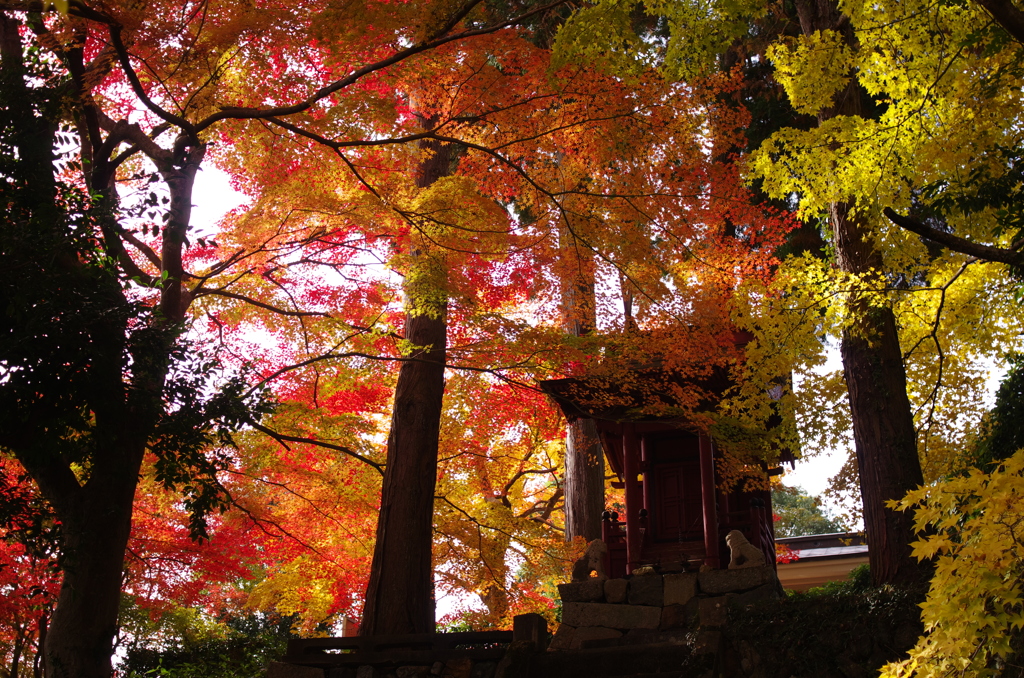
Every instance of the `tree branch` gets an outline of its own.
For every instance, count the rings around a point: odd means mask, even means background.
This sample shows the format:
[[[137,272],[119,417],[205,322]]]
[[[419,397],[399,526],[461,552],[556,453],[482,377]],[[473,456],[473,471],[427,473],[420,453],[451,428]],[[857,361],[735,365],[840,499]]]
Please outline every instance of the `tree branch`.
[[[346,447],[309,438],[283,434],[257,423],[253,420],[248,423],[255,429],[269,436],[277,441],[286,449],[290,449],[286,442],[309,444],[340,452],[344,454],[367,464],[374,468],[383,476],[385,465],[373,461],[357,453]]]
[[[978,4],[985,8],[1007,33],[1019,42],[1024,43],[1024,12],[1018,9],[1008,0],[977,0]]]
[[[147,108],[160,118],[169,123],[176,126],[188,134],[193,141],[198,142],[197,129],[185,119],[166,111],[149,98],[131,64],[128,52],[121,38],[121,27],[115,24],[110,26],[110,31],[111,40],[122,68],[134,92],[139,99]]]
[[[1010,248],[1000,248],[978,244],[951,234],[940,231],[910,218],[899,215],[887,206],[882,213],[895,224],[900,227],[946,247],[951,250],[972,256],[982,260],[1019,266],[1024,265],[1024,254],[1018,251],[1024,244],[1024,238],[1013,243]]]
[[[305,317],[313,316],[320,317],[330,317],[330,314],[325,312],[305,311],[296,311],[279,308],[243,295],[222,290],[212,289],[202,289],[195,292],[193,298],[197,298],[210,295],[231,298],[259,307],[277,314],[286,316]]]
[[[226,107],[204,119],[195,126],[195,131],[199,132],[222,119],[249,119],[287,116],[302,112],[334,93],[352,85],[367,75],[403,61],[418,54],[435,49],[451,42],[490,34],[505,28],[517,25],[530,18],[566,3],[569,0],[557,0],[495,25],[464,31],[443,37],[432,39],[399,51],[389,57],[365,66],[354,71],[347,76],[321,88],[304,100],[292,105],[265,109],[234,107]],[[442,28],[453,26],[478,3],[471,1],[457,12]]]

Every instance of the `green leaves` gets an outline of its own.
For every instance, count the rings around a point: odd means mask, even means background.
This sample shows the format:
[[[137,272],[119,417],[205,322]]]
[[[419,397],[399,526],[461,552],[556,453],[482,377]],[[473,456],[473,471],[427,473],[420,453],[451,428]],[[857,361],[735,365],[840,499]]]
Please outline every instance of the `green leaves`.
[[[182,492],[190,518],[189,526],[192,539],[208,539],[207,517],[214,512],[224,512],[231,504],[231,498],[218,475],[231,466],[233,460],[231,451],[235,444],[234,434],[251,421],[257,421],[274,409],[266,391],[251,392],[247,386],[252,370],[247,365],[238,373],[218,383],[223,377],[221,363],[194,345],[182,344],[177,351],[178,359],[168,377],[164,393],[165,410],[155,426],[148,449],[156,456],[155,477],[165,488]]]
[[[571,62],[591,64],[619,76],[635,76],[651,68],[658,68],[667,79],[691,82],[715,72],[718,57],[737,38],[748,33],[752,21],[767,14],[767,5],[756,0],[724,0],[720,2],[657,0],[639,2],[635,0],[602,0],[575,12],[560,30],[556,38],[554,67]]]

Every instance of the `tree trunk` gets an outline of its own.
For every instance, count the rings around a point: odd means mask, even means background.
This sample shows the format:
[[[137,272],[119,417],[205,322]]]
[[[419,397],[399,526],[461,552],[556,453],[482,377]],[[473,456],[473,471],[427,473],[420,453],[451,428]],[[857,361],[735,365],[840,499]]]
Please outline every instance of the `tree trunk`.
[[[886,501],[900,498],[923,483],[911,408],[907,392],[906,377],[894,314],[891,308],[875,306],[855,293],[847,301],[855,324],[843,333],[841,350],[851,409],[871,572],[875,583],[911,583],[923,579],[928,570],[911,556],[910,542],[914,539],[913,514],[893,511],[885,506]],[[882,269],[882,257],[876,246],[863,210],[854,213],[851,201],[831,205],[830,216],[839,269],[863,276]],[[819,30],[836,30],[841,32],[850,46],[856,45],[852,29],[832,0],[801,0],[796,6],[804,35],[810,35]],[[835,106],[819,114],[819,123],[837,116],[863,116],[867,96],[853,75],[847,88],[837,94]]]
[[[604,510],[604,475],[603,452],[595,420],[590,419],[578,419],[567,424],[564,492],[565,520],[565,534],[567,541],[577,536],[582,537],[588,541],[601,538],[601,515]]]
[[[112,672],[111,654],[117,626],[124,559],[131,523],[134,482],[105,483],[109,492],[83,490],[81,501],[71,502],[80,510],[70,512],[60,511],[64,536],[63,553],[63,578],[58,599],[46,636],[44,651],[45,675],[49,678],[109,678]],[[124,473],[131,473],[132,469],[126,468]]]
[[[433,632],[434,628],[432,552],[434,490],[436,482],[438,443],[444,386],[444,368],[446,344],[446,325],[444,316],[434,317],[409,313],[406,320],[406,339],[421,348],[410,354],[401,368],[396,389],[374,553],[360,635],[371,635]]]
[[[434,251],[424,240],[420,250],[413,252],[405,283],[407,312],[405,339],[414,346],[400,369],[396,389],[375,545],[360,632],[363,636],[434,632],[432,548],[434,495],[436,483],[438,446],[445,380],[446,344],[446,298],[444,294],[447,270],[443,252]],[[417,185],[424,188],[451,171],[453,147],[431,143],[424,146],[433,153],[422,165]]]
[[[38,390],[11,390],[4,405],[8,417],[2,431],[3,445],[12,451],[32,477],[61,522],[61,590],[48,627],[40,629],[40,653],[47,678],[110,678],[113,637],[116,633],[125,550],[129,536],[134,495],[147,437],[156,419],[167,366],[167,344],[161,332],[148,332],[149,339],[126,346],[127,324],[132,311],[118,280],[80,267],[77,253],[61,234],[66,221],[56,191],[53,145],[56,123],[31,108],[31,102],[47,97],[67,97],[66,93],[39,88],[29,92],[18,16],[0,12],[0,98],[7,106],[17,154],[16,175],[24,181],[9,187],[27,224],[4,224],[11,234],[15,228],[30,228],[39,241],[36,251],[6,252],[9,257],[22,256],[25,271],[46,276],[56,289],[80,289],[97,321],[77,327],[72,320],[46,315],[53,310],[41,303],[32,319],[37,335],[69,333],[71,345],[88,335],[88,348],[72,358],[79,368],[72,377],[40,374]],[[59,409],[52,404],[65,401],[88,408],[96,424],[76,441],[48,419]],[[83,460],[79,471],[89,477],[82,481],[71,468],[71,460]],[[125,384],[126,361],[132,364],[133,382]],[[21,294],[16,286],[5,288],[4,293]]]
[[[8,673],[8,678],[19,678],[19,667],[24,641],[24,637],[28,634],[23,633],[20,625],[15,625],[15,634],[11,651],[11,660],[10,669]]]
[[[601,538],[601,516],[604,510],[604,465],[603,450],[595,421],[588,419],[580,419],[567,424],[566,439],[564,495],[565,519],[565,540],[579,536],[589,541]],[[592,256],[571,234],[564,232],[562,250],[565,269],[562,292],[563,325],[569,334],[579,337],[591,333],[596,324],[594,271]]]
[[[852,414],[865,526],[869,547],[870,570],[875,583],[913,583],[922,579],[929,570],[912,557],[910,545],[915,535],[912,512],[894,511],[885,506],[887,501],[901,498],[909,491],[923,484],[910,405],[906,392],[906,379],[893,312],[888,308],[869,308],[860,303],[858,312],[862,315],[855,332],[844,332],[841,349]],[[872,333],[873,339],[866,339],[861,333]]]

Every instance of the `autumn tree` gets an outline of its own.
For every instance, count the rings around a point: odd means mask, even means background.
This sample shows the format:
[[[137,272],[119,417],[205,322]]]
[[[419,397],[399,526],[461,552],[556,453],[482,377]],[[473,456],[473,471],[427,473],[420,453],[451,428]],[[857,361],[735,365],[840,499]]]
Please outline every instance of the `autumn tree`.
[[[0,457],[0,588],[3,592],[3,601],[0,613],[0,657],[5,677],[42,676],[41,641],[45,634],[58,590],[59,580],[57,564],[60,527],[43,499],[25,479],[23,469],[11,459]]]
[[[163,452],[164,480],[172,486],[186,476],[195,478],[190,497],[198,518],[219,503],[209,470],[215,464],[198,453],[245,416],[246,407],[229,389],[203,398],[194,390],[204,375],[173,370],[175,352],[185,349],[177,326],[181,319],[179,260],[190,201],[188,187],[173,193],[164,257],[169,267],[151,303],[140,303],[126,284],[138,270],[125,256],[112,188],[116,163],[107,158],[124,139],[124,123],[105,147],[98,117],[82,119],[83,145],[97,152],[88,157],[81,183],[64,179],[74,172],[74,160],[58,150],[74,133],[62,109],[76,87],[74,78],[101,76],[109,64],[109,54],[88,73],[84,46],[63,54],[71,64],[69,71],[23,48],[20,32],[31,23],[41,35],[49,35],[40,16],[0,13],[0,82],[3,88],[4,305],[11,311],[5,317],[2,445],[13,453],[31,476],[61,522],[62,585],[43,648],[47,675],[107,675],[116,622],[124,555],[131,522],[132,501],[143,455],[149,445]],[[167,150],[164,171],[176,187],[202,150],[183,146],[176,156]]]
[[[450,372],[471,371],[523,385],[540,375],[562,374],[600,360],[604,345],[614,343],[636,353],[658,347],[688,369],[707,372],[733,356],[720,353],[719,335],[728,331],[717,280],[688,285],[684,295],[674,295],[664,276],[684,278],[713,271],[718,280],[770,269],[770,249],[784,223],[743,207],[743,190],[734,174],[708,172],[699,135],[705,114],[695,96],[692,110],[678,104],[682,95],[651,74],[630,84],[576,65],[551,75],[549,53],[510,30],[420,56],[384,73],[365,96],[393,116],[381,118],[395,130],[367,145],[329,116],[286,127],[295,136],[273,139],[258,136],[256,127],[233,129],[227,163],[259,192],[252,209],[232,220],[224,246],[251,248],[255,241],[268,252],[266,275],[244,279],[248,297],[303,316],[301,333],[310,364],[362,370],[368,361],[425,363],[404,335],[405,315],[395,307],[403,285],[407,302],[444,303],[447,320],[445,366]],[[637,322],[659,333],[659,338],[627,339],[620,324],[610,338],[596,336],[565,342],[559,244],[568,230],[586,255],[625,275],[646,300]],[[416,186],[422,141],[435,156],[458,148],[450,175]],[[301,284],[295,276],[318,269],[345,275],[307,299],[272,287]],[[746,242],[734,238],[717,249],[721,220],[729,209],[750,225]],[[706,324],[683,344],[675,334],[696,299]],[[320,314],[339,313],[332,303],[345,304],[344,313],[357,316],[342,333]],[[360,257],[372,258],[405,278],[400,286],[376,269],[360,265]],[[595,306],[621,308],[618,290],[602,292]],[[279,144],[290,152],[287,168],[267,161]],[[418,251],[434,257],[431,269],[420,273],[412,253]],[[699,239],[700,259],[689,261],[686,248]],[[391,431],[397,440],[402,419],[392,416]],[[680,357],[705,340],[696,358]],[[310,369],[308,376],[323,385],[321,372]],[[421,573],[430,560],[419,558]]]
[[[1020,553],[1022,518],[1021,475],[1024,470],[1024,456],[1018,451],[987,472],[975,468],[963,475],[942,480],[933,487],[917,489],[898,503],[897,510],[914,511],[916,526],[922,536],[913,546],[915,556],[935,563],[935,573],[926,599],[921,605],[925,632],[906,659],[886,665],[880,675],[888,677],[929,677],[946,675],[954,671],[967,675],[998,675],[1018,663],[1021,652],[1022,611],[1019,603],[1022,586],[1021,557]]]
[[[886,227],[890,205],[903,205],[951,225],[965,222],[986,230],[984,209],[963,209],[973,190],[957,177],[985,175],[982,167],[1003,162],[999,147],[1017,135],[1005,127],[1020,113],[1019,98],[1002,96],[978,82],[975,73],[1015,57],[986,15],[972,7],[950,13],[939,7],[923,14],[904,7],[847,8],[847,17],[808,10],[801,15],[805,38],[777,46],[770,54],[795,106],[828,111],[829,101],[839,102],[834,115],[807,134],[782,133],[766,144],[760,167],[777,192],[794,186],[787,177],[798,176],[805,189],[805,208],[818,209],[845,193],[852,202],[849,214],[863,225],[857,238],[873,270],[854,271],[848,289],[865,305],[859,312],[852,306],[843,327],[864,337],[858,345],[882,351],[886,334],[858,327],[859,318],[893,314],[890,359],[906,366],[907,392],[914,402],[915,429],[905,425],[906,469],[910,469],[910,435],[914,434],[916,455],[930,479],[958,464],[957,439],[963,440],[963,423],[980,415],[980,356],[996,357],[1014,344],[1013,337],[977,316],[982,307],[990,314],[1009,300],[999,300],[999,288],[1010,282],[976,260],[943,253],[908,234]],[[829,95],[812,95],[806,88],[807,60],[841,53],[846,55],[823,72],[833,84]],[[876,500],[894,499],[920,481],[917,473],[887,487]],[[866,521],[871,538],[870,498],[862,480],[875,468],[858,452]],[[839,182],[825,179],[809,165],[823,160],[843,169]],[[969,132],[948,122],[967,110],[977,116]],[[833,150],[813,161],[810,147],[827,138]],[[964,49],[971,35],[993,46],[985,53]],[[852,385],[850,389],[855,433],[866,425],[859,416]],[[890,131],[853,151],[855,143],[881,128]],[[887,46],[868,57],[864,50],[868,37]],[[958,27],[954,33],[934,33],[935,22]],[[775,162],[771,156],[782,144],[789,148]],[[907,513],[900,528],[912,535]],[[877,64],[871,68],[861,66],[866,58]],[[890,530],[897,524],[895,516],[888,516]],[[800,156],[799,169],[788,162]],[[878,419],[865,420],[871,431]],[[900,26],[891,35],[884,26]],[[963,164],[968,155],[978,164]],[[836,248],[843,254],[837,231]],[[905,61],[912,52],[914,66]],[[890,483],[900,476],[888,474]]]
[[[65,524],[65,591],[84,576],[95,599],[59,601],[43,653],[52,671],[88,676],[109,674],[109,652],[134,496],[147,450],[155,455],[153,474],[164,486],[183,486],[199,533],[204,513],[247,498],[223,479],[235,470],[240,426],[260,431],[296,457],[318,447],[372,475],[384,467],[374,444],[388,380],[427,369],[434,387],[412,404],[430,411],[425,431],[440,417],[444,370],[472,371],[521,388],[539,374],[579,374],[618,354],[624,364],[658,355],[677,373],[703,375],[736,361],[725,297],[739,277],[768,276],[786,223],[749,206],[738,174],[708,167],[704,150],[707,91],[677,87],[648,72],[627,81],[574,65],[552,74],[549,54],[507,27],[541,16],[548,6],[526,7],[512,20],[475,1],[458,7],[379,3],[359,7],[361,21],[342,20],[353,7],[295,5],[281,12],[241,11],[234,5],[93,8],[72,2],[67,16],[41,15],[41,4],[3,4],[6,103],[11,222],[20,223],[19,210],[57,230],[50,241],[15,240],[5,254],[25,256],[8,266],[11,306],[40,315],[46,328],[5,350],[7,395],[52,398],[62,422],[46,452],[43,440],[5,423],[3,444],[22,461]],[[566,230],[607,274],[620,274],[645,301],[635,319],[644,339],[613,331],[592,341],[563,342],[561,284],[551,275]],[[226,219],[218,247],[190,229],[191,191],[203,163],[215,160],[255,197],[251,209]],[[539,529],[551,529],[558,482],[540,489],[522,481],[536,452],[516,451],[525,466],[490,485],[538,499],[511,509]],[[183,331],[197,318],[236,355],[214,360],[183,339]],[[457,148],[459,166],[417,186],[413,171]],[[429,590],[430,557],[421,540],[412,577]],[[263,355],[251,388],[234,375],[255,352]],[[260,389],[271,389],[284,405],[264,423]],[[412,303],[433,304],[435,313],[406,313],[398,295],[404,286]],[[595,312],[620,302],[620,292],[595,290]],[[276,348],[248,344],[243,329],[265,332]],[[745,224],[744,236],[723,238],[724,221]],[[414,624],[427,624],[429,600],[420,598]],[[702,394],[687,391],[679,401],[696,409]],[[80,164],[54,165],[53,158],[67,152]],[[429,342],[412,335],[417,324],[430,328]],[[266,599],[281,599],[281,586],[267,586]],[[446,356],[422,359],[447,342]],[[415,266],[424,253],[438,266]],[[396,409],[396,442],[405,416]]]
[[[435,484],[447,355],[447,253],[432,242],[430,225],[417,223],[422,236],[410,238],[403,294],[407,301],[403,336],[409,347],[397,378],[388,443],[387,468],[384,475],[373,562],[368,585],[360,634],[371,635],[400,632],[423,633],[434,631],[432,542]],[[451,174],[459,147],[435,141],[423,143],[427,152],[415,179],[417,188],[425,189]],[[428,212],[426,218],[439,228],[448,224],[447,219]],[[435,122],[428,119],[425,126],[429,130]]]
[[[565,482],[565,536],[567,540],[578,536],[590,541],[601,537],[601,516],[604,510],[604,491],[605,477],[603,449],[595,422],[590,419],[578,419],[566,423]],[[562,289],[562,311],[565,330],[571,337],[583,337],[597,331],[597,314],[595,293],[596,261],[586,243],[579,242],[570,229],[564,229],[560,236],[562,256],[560,262]]]
[[[749,316],[761,338],[747,353],[777,373],[803,361],[821,361],[821,348],[813,337],[827,331],[841,339],[845,378],[807,375],[803,394],[805,433],[836,442],[845,420],[852,423],[857,457],[847,470],[859,481],[873,557],[872,573],[879,581],[909,580],[918,576],[907,546],[913,534],[909,516],[893,514],[884,504],[949,468],[981,409],[981,355],[998,359],[1015,341],[1000,323],[981,323],[981,316],[1006,318],[1012,328],[1015,316],[1000,293],[1010,282],[981,262],[941,251],[891,226],[905,204],[918,224],[928,224],[935,243],[948,243],[952,228],[1004,238],[1013,230],[998,224],[999,213],[1014,214],[1006,199],[1013,186],[1014,123],[1020,111],[1013,84],[986,90],[977,74],[991,69],[1011,83],[1016,76],[1008,64],[1017,49],[978,8],[913,10],[877,5],[869,7],[798,3],[789,14],[785,8],[745,2],[708,15],[690,4],[648,3],[648,11],[665,16],[672,31],[663,61],[667,73],[685,78],[708,69],[730,44],[747,46],[747,58],[759,64],[770,62],[796,113],[817,122],[791,125],[771,133],[751,159],[752,174],[770,197],[797,202],[806,221],[820,225],[835,255],[834,267],[814,257],[793,257],[782,265],[775,293],[755,289]],[[573,48],[609,61],[612,68],[630,68],[629,54],[647,49],[648,42],[627,42],[631,32],[623,9],[607,4],[582,13],[567,38]],[[626,47],[603,55],[585,51],[599,15]],[[928,22],[961,22],[948,34],[927,29]],[[971,126],[951,122],[970,110]],[[821,417],[823,409],[838,416]]]
[[[146,451],[157,455],[156,476],[167,486],[184,488],[186,504],[194,510],[193,533],[203,535],[203,514],[227,505],[228,496],[217,475],[228,463],[232,429],[260,423],[260,392],[243,387],[241,379],[217,374],[217,364],[183,339],[196,300],[208,295],[245,301],[230,285],[244,272],[252,250],[217,251],[190,228],[191,190],[218,127],[237,120],[273,120],[288,129],[287,117],[309,111],[372,73],[430,49],[513,23],[506,21],[473,30],[459,28],[459,22],[475,5],[413,15],[432,25],[427,37],[404,49],[371,42],[366,34],[348,36],[362,66],[326,68],[317,80],[304,70],[270,80],[264,76],[287,61],[278,49],[264,50],[274,34],[279,46],[290,45],[289,31],[307,31],[334,7],[290,7],[286,13],[238,12],[236,6],[106,6],[101,10],[80,2],[71,3],[67,15],[42,14],[42,3],[11,2],[0,5],[0,49],[4,108],[3,137],[5,236],[5,329],[2,443],[26,468],[62,522],[63,584],[43,650],[48,675],[103,676],[110,674],[110,654],[135,491]],[[241,63],[277,87],[270,97],[238,84]],[[411,19],[387,4],[373,7],[400,36]],[[289,103],[261,109],[269,101]]]

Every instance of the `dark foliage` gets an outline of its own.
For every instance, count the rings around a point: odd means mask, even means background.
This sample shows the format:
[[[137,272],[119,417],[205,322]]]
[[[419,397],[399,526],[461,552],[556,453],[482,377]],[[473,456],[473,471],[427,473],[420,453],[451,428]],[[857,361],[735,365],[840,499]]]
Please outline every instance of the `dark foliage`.
[[[924,597],[924,589],[909,589],[890,586],[873,587],[867,566],[862,566],[845,582],[837,582],[800,594],[790,594],[778,605],[752,610],[730,622],[727,642],[735,650],[746,645],[755,648],[766,678],[814,677],[819,678],[875,675],[885,663],[903,658],[923,631],[918,604]]]
[[[996,464],[1024,447],[1024,355],[1010,357],[1010,366],[997,392],[995,405],[983,424],[982,431],[971,460],[971,465],[986,471],[991,471]]]
[[[150,678],[156,676],[163,678],[259,678],[265,675],[268,662],[280,659],[286,652],[287,641],[294,636],[291,631],[294,619],[289,616],[267,616],[254,614],[225,619],[229,632],[226,637],[183,641],[162,650],[138,646],[129,648],[126,658],[120,669],[125,678]]]

